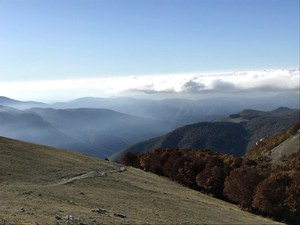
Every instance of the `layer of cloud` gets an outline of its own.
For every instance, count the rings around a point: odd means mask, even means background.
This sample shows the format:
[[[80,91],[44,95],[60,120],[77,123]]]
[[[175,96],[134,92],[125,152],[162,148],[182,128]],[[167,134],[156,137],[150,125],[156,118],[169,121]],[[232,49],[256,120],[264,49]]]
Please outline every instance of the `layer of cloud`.
[[[42,100],[47,99],[57,101],[78,98],[78,97],[91,96],[104,97],[125,95],[128,96],[134,96],[140,94],[146,96],[152,96],[156,94],[165,95],[163,94],[176,95],[184,94],[187,95],[196,95],[208,93],[218,93],[223,94],[227,93],[248,92],[272,92],[295,91],[299,91],[300,87],[300,76],[299,69],[282,69],[278,70],[263,70],[235,72],[213,73],[186,74],[166,75],[129,76],[125,77],[107,77],[83,79],[58,80],[40,81],[10,82],[0,82],[0,95],[21,99],[27,99]]]
[[[203,91],[204,89],[205,91],[206,85],[204,83],[195,81],[195,79],[192,79],[186,82],[182,85],[182,92],[193,93],[198,93]]]

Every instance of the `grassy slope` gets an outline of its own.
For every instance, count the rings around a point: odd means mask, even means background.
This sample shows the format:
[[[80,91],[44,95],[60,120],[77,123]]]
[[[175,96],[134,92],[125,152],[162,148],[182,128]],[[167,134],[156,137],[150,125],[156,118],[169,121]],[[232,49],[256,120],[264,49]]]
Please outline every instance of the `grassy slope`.
[[[288,129],[281,132],[273,136],[267,138],[257,143],[258,144],[247,152],[246,157],[250,159],[256,160],[262,158],[266,159],[273,163],[282,163],[285,158],[291,154],[300,150],[300,132],[299,134],[300,126],[299,122],[292,126]]]
[[[201,224],[277,224],[273,221],[241,211],[238,207],[191,190],[164,178],[132,168],[127,168],[127,171],[120,173],[114,173],[101,177],[88,178],[64,185],[56,186],[49,185],[64,177],[70,177],[96,169],[111,169],[118,168],[118,165],[72,152],[12,140],[0,137],[0,223],[6,221],[15,224],[31,224],[35,222],[43,225],[56,223],[55,215],[61,215],[60,225],[67,222],[62,218],[69,214],[88,224]],[[105,215],[91,212],[98,207],[104,208],[109,212]],[[127,218],[117,218],[114,213],[126,214]]]
[[[291,154],[295,152],[300,151],[300,133],[298,133],[281,143],[269,152],[271,153],[265,155],[269,156],[273,163],[283,163],[282,159],[286,158]]]

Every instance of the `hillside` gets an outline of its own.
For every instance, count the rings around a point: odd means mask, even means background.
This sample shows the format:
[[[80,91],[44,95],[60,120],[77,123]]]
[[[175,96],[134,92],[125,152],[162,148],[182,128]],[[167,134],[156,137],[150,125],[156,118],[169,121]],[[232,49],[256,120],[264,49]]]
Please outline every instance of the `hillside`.
[[[94,156],[107,157],[135,143],[164,133],[170,130],[169,124],[162,121],[158,121],[129,115],[105,109],[66,109],[62,110],[47,108],[33,108],[26,110],[19,110],[9,107],[0,106],[0,135],[7,137],[25,141],[78,151]]]
[[[82,155],[81,154],[13,140],[5,138],[0,138],[0,224],[91,224],[95,225],[102,224],[213,224],[278,224],[273,221],[241,211],[238,207],[191,190],[159,176],[129,167],[125,170],[121,169],[119,165]]]
[[[255,144],[256,145],[247,152],[246,156],[248,159],[269,161],[273,163],[280,164],[284,162],[289,155],[295,152],[300,151],[300,123],[297,123],[288,129],[281,132],[273,136],[263,139]]]
[[[269,112],[265,112],[254,110],[245,110],[241,112],[237,118],[241,118],[241,119],[245,120],[244,125],[249,134],[248,139],[249,140],[247,148],[248,150],[255,145],[256,142],[261,139],[267,137],[272,136],[288,128],[296,123],[300,122],[300,110],[296,109],[291,109],[284,107],[280,107],[275,110]]]
[[[239,155],[244,154],[239,150],[245,148],[246,144],[246,131],[242,125],[233,123],[225,122],[218,122],[214,123],[208,122],[201,123],[190,125],[185,126],[163,136],[139,143],[129,148],[128,151],[133,152],[146,152],[151,149],[158,148],[192,148],[196,146],[201,149],[205,148],[210,149],[217,150],[225,153]]]
[[[106,109],[85,108],[73,109],[32,108],[26,111],[35,113],[39,115],[59,130],[77,140],[79,140],[88,146],[92,146],[92,148],[98,150],[97,156],[100,156],[104,158],[139,141],[147,139],[170,130],[169,124],[163,121],[160,121],[133,116]],[[75,143],[74,146],[76,148]]]
[[[283,221],[289,224],[299,224],[300,212],[299,192],[300,188],[300,151],[295,152],[287,157],[284,163],[280,165],[271,164],[261,160],[256,161],[244,157],[242,158],[215,152],[209,150],[193,149],[169,149],[159,148],[142,154],[126,153],[122,159],[122,163],[127,166],[133,166],[146,171],[167,177],[179,183],[196,190],[201,191],[227,201],[235,203],[243,208],[260,215],[268,215],[279,221]]]
[[[41,102],[31,101],[21,101],[9,98],[4,96],[0,96],[0,105],[5,106],[11,107],[19,109],[26,109],[34,107],[47,107],[47,104]]]
[[[269,112],[248,109],[236,114],[232,114],[227,118],[216,120],[212,122],[203,122],[182,127],[162,136],[138,143],[132,146],[120,153],[113,156],[111,160],[119,160],[125,152],[146,152],[152,149],[159,148],[189,148],[210,149],[214,151],[240,156],[244,154],[257,143],[256,142],[263,138],[274,135],[286,129],[300,120],[299,110],[281,107],[277,109]]]
[[[31,112],[19,110],[9,107],[0,106],[0,135],[3,136],[20,140],[57,147],[71,149],[76,151],[80,151],[84,153],[88,153],[92,155],[99,155],[99,149],[85,143],[79,139],[74,138],[64,133],[55,127],[39,115]]]

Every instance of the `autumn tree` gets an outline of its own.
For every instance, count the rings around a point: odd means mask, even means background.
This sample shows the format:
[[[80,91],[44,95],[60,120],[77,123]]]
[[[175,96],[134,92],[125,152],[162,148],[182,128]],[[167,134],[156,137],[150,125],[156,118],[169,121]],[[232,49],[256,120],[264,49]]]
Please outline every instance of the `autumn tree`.
[[[257,186],[253,201],[252,206],[260,211],[265,214],[278,216],[279,217],[283,217],[288,214],[289,210],[285,202],[287,189],[290,185],[292,181],[287,171],[282,171],[284,172],[279,172],[273,173],[267,178],[263,181]]]
[[[224,187],[223,194],[231,201],[239,204],[244,208],[250,208],[252,203],[255,188],[263,179],[264,178],[260,175],[258,170],[253,166],[245,166],[245,165],[241,167],[233,170],[228,177],[227,176],[224,183]]]
[[[139,160],[138,155],[137,153],[127,152],[126,152],[122,158],[121,163],[127,166],[139,167]]]
[[[165,163],[169,157],[170,156],[170,152],[168,150],[160,149],[156,149],[149,152],[145,153],[140,156],[140,167],[145,170],[150,172],[155,173],[159,175],[165,175],[163,168]]]
[[[284,201],[284,204],[287,206],[288,210],[288,220],[296,224],[296,220],[297,221],[299,222],[300,218],[300,171],[292,171],[294,172],[290,172],[291,182],[290,186],[287,187],[286,192],[286,197]]]
[[[204,170],[197,174],[196,181],[199,186],[200,187],[204,189],[210,193],[212,193],[218,196],[221,196],[223,188],[225,176],[226,176],[226,173],[224,169],[224,164],[222,160],[215,156],[211,156],[206,158],[206,164]]]

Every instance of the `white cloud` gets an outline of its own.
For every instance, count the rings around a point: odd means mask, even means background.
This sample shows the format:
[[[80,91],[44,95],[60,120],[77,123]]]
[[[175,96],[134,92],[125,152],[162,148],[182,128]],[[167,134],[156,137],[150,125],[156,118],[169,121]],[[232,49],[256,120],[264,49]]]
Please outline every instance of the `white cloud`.
[[[299,69],[286,69],[282,70],[264,70],[216,73],[183,74],[167,75],[128,76],[126,77],[108,77],[81,79],[60,80],[38,81],[14,82],[0,82],[0,95],[6,96],[18,99],[43,100],[49,100],[58,101],[72,99],[87,96],[107,97],[109,96],[128,95],[126,96],[141,94],[145,96],[152,96],[157,93],[161,95],[166,94],[180,95],[181,94],[195,95],[205,93],[222,93],[245,92],[251,92],[255,91],[266,92],[299,91],[300,87],[300,76]]]

